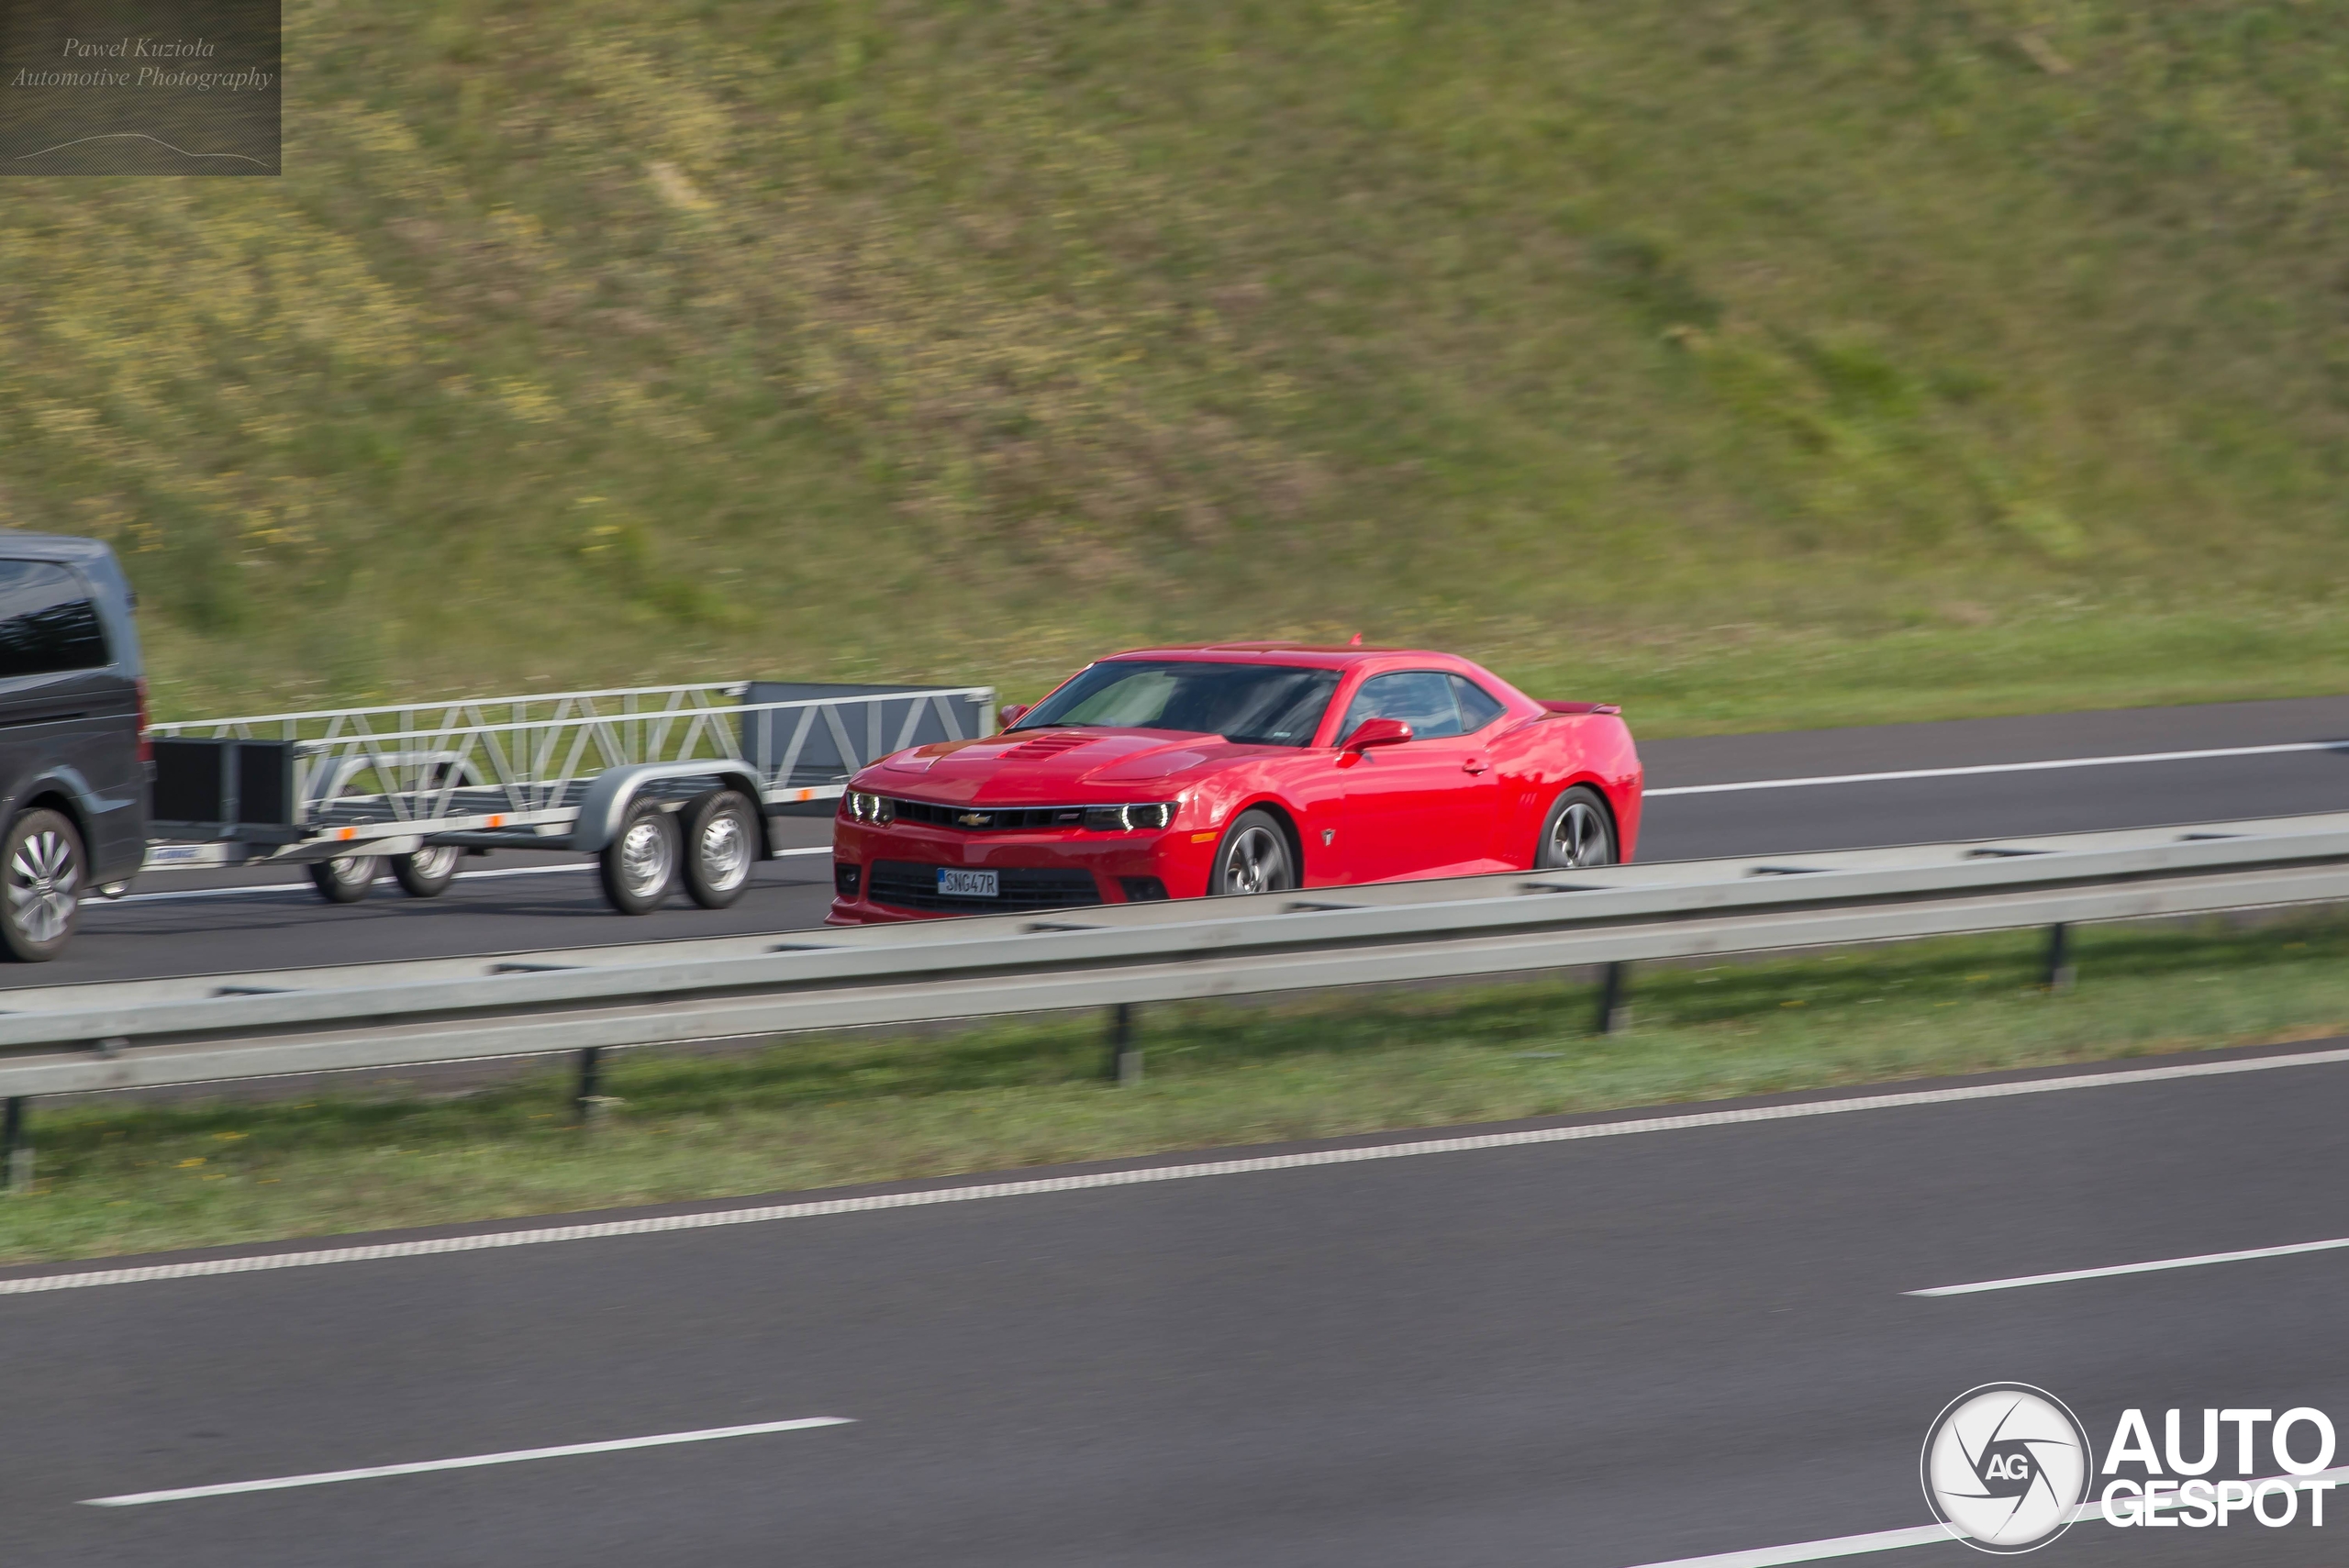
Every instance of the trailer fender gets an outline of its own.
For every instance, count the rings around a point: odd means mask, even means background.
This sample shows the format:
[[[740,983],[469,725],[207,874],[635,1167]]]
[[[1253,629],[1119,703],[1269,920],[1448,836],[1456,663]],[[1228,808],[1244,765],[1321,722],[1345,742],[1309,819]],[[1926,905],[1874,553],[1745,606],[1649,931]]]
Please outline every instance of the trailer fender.
[[[567,847],[581,852],[598,853],[614,840],[631,803],[646,786],[674,779],[717,778],[745,794],[756,807],[763,801],[757,777],[746,764],[721,760],[705,760],[694,762],[633,764],[607,770],[595,776],[582,800],[579,814]],[[759,814],[763,836],[763,811]]]

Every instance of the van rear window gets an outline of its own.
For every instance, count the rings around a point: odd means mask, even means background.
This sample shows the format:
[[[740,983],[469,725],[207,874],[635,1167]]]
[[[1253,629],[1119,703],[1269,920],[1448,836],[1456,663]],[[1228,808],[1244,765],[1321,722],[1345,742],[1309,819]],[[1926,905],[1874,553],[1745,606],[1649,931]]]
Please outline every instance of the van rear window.
[[[86,585],[69,570],[50,562],[0,560],[0,679],[105,667],[111,662],[101,622]]]

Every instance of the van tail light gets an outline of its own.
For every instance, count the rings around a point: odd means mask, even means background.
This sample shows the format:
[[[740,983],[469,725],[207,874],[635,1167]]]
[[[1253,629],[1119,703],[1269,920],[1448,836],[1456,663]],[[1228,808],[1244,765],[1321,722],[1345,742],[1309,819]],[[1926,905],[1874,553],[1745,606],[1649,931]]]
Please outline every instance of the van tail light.
[[[135,678],[136,706],[136,718],[138,732],[137,760],[143,764],[153,761],[153,748],[150,729],[149,687],[144,676]]]

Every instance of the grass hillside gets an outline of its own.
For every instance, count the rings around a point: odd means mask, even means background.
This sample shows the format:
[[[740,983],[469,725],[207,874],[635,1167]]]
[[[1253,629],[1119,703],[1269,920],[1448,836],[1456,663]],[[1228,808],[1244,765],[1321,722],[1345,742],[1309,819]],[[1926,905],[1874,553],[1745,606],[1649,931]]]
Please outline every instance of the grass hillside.
[[[284,179],[10,179],[0,224],[0,519],[115,539],[141,587],[164,712],[732,674],[980,677],[1024,693],[1091,651],[1150,638],[1352,632],[1456,646],[1548,695],[1626,697],[1659,730],[2349,689],[2349,627],[2333,611],[2349,544],[2349,31],[2336,5],[2243,0],[1741,4],[1729,0],[288,0]]]

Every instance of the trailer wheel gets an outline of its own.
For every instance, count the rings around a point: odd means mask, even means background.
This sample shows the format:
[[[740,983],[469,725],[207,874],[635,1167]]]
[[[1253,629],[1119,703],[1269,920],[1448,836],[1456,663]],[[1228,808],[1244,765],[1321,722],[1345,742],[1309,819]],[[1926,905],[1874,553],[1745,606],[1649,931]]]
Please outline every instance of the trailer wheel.
[[[756,806],[740,791],[721,788],[708,791],[689,803],[680,815],[685,824],[685,880],[689,895],[704,908],[723,908],[737,901],[746,889],[760,846]]]
[[[308,870],[310,877],[320,896],[332,903],[350,904],[365,899],[380,873],[382,857],[370,855],[341,857],[310,863]]]
[[[432,898],[443,892],[455,876],[463,851],[455,845],[430,846],[405,854],[390,857],[394,876],[406,894],[417,898]]]
[[[599,864],[602,884],[607,902],[618,912],[635,916],[649,913],[665,900],[676,878],[679,857],[679,833],[674,813],[664,811],[651,801],[632,805],[612,841],[600,852]]]
[[[5,884],[5,905],[0,906],[0,941],[9,957],[19,962],[44,962],[55,957],[67,944],[74,929],[85,873],[82,840],[71,820],[59,812],[39,807],[18,815],[9,826],[0,851],[0,883]]]

